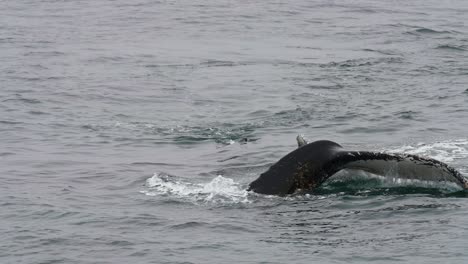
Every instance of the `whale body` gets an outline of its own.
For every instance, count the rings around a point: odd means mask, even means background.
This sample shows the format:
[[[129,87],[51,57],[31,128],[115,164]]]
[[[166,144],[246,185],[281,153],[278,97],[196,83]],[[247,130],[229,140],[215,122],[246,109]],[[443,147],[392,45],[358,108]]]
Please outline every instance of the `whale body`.
[[[452,182],[468,190],[468,180],[456,170],[443,162],[430,158],[415,155],[364,151],[347,151],[340,145],[334,142],[326,140],[321,140],[309,143],[301,136],[297,136],[297,140],[299,147],[282,158],[254,181],[250,183],[248,190],[263,194],[274,195],[285,195],[293,193],[298,190],[313,190],[337,172],[344,169],[359,170],[382,176],[390,175],[396,175],[400,178],[430,181]]]

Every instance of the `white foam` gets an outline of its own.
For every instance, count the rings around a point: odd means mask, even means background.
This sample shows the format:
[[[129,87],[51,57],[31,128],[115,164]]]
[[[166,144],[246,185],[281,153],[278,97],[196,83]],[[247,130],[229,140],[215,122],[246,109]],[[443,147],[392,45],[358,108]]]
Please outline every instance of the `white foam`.
[[[468,139],[459,139],[457,140],[447,141],[443,141],[429,144],[421,143],[414,145],[416,146],[407,145],[387,150],[389,152],[394,152],[405,153],[430,157],[444,162],[453,162],[456,160],[464,159],[468,158]]]
[[[208,183],[196,184],[186,182],[178,181],[172,177],[162,173],[156,173],[150,178],[146,180],[146,185],[149,189],[140,192],[149,196],[165,196],[169,195],[176,198],[196,202],[225,203],[249,203],[248,196],[248,192],[232,179],[219,175],[209,182]]]

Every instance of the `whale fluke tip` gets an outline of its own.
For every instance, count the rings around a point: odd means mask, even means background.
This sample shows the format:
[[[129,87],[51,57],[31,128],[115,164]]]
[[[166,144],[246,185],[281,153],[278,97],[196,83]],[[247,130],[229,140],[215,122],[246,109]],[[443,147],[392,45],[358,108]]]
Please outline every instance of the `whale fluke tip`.
[[[307,140],[306,140],[302,134],[299,134],[296,138],[298,145],[298,147],[301,147],[308,144]]]

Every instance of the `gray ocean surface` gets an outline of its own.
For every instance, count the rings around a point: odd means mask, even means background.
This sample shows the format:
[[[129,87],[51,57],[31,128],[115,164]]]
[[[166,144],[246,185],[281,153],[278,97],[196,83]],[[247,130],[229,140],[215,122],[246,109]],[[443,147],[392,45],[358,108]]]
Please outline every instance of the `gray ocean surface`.
[[[468,263],[468,194],[454,187],[445,184],[387,179],[354,172],[343,172],[316,191],[283,197],[259,195],[246,191],[248,184],[280,158],[296,148],[295,136],[302,133],[310,140],[326,139],[336,141],[348,149],[411,153],[440,159],[468,176],[468,2],[443,0],[387,1],[358,0],[354,1],[200,1],[138,0],[132,1],[0,0],[0,263],[412,263]]]

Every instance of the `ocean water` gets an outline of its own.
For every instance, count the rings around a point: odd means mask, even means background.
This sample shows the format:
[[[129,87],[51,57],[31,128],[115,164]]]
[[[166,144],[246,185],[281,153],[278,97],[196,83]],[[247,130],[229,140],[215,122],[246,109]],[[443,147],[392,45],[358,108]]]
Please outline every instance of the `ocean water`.
[[[132,1],[0,0],[0,250],[0,263],[437,263],[468,263],[468,206],[467,193],[449,185],[386,179],[358,173],[342,172],[316,191],[282,197],[260,195],[246,191],[248,184],[280,158],[296,148],[295,136],[302,133],[310,140],[327,139],[335,141],[349,149],[413,153],[440,159],[468,176],[468,1],[375,1],[367,0],[345,1],[160,1],[138,0]]]

